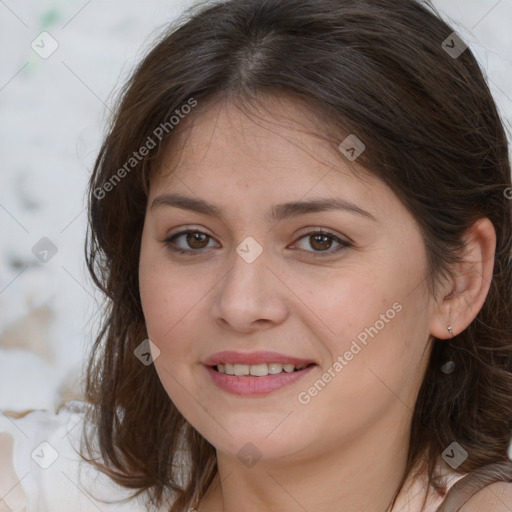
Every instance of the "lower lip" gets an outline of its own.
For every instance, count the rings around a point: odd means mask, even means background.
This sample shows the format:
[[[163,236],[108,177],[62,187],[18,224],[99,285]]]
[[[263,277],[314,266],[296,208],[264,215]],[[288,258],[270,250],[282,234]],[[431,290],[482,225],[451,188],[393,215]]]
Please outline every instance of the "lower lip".
[[[289,373],[283,372],[279,374],[269,375],[262,377],[229,375],[221,373],[208,366],[206,368],[215,384],[221,389],[225,391],[236,395],[251,396],[264,395],[282,388],[297,381],[312,370],[317,365],[311,365],[303,369]]]

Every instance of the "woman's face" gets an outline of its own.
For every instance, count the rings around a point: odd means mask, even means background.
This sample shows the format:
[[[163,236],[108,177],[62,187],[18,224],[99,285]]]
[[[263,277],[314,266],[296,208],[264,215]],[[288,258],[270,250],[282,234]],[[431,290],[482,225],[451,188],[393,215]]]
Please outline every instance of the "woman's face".
[[[357,178],[349,167],[358,168],[326,143],[301,131],[300,124],[258,124],[231,104],[213,107],[198,118],[181,142],[180,150],[169,154],[162,172],[152,180],[142,239],[139,275],[141,299],[149,337],[157,348],[155,366],[166,392],[187,420],[223,454],[270,459],[286,456],[292,460],[330,451],[380,428],[405,436],[428,359],[430,326],[434,315],[433,301],[427,291],[425,246],[417,224],[391,190],[375,177]],[[304,111],[291,102],[272,100],[271,113],[303,120]],[[293,374],[276,364],[295,360],[313,364]],[[225,372],[270,374],[266,376],[224,375],[209,366],[220,361]],[[333,201],[330,208],[317,208],[316,201]]]

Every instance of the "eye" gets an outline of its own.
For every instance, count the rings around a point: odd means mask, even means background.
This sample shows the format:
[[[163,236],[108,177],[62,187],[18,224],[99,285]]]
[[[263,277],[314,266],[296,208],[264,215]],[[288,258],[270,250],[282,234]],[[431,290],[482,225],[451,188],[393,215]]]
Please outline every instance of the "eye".
[[[185,254],[198,253],[208,246],[208,239],[212,238],[207,234],[198,230],[185,230],[168,237],[164,242],[168,249],[174,252]],[[182,236],[185,243],[188,247],[184,248],[180,246],[176,247],[175,241],[180,239]]]
[[[174,234],[163,241],[165,245],[172,252],[191,255],[200,254],[202,250],[208,247],[208,241],[213,239],[210,235],[198,230],[186,230],[178,233]],[[331,255],[353,245],[352,244],[327,231],[321,230],[317,230],[306,234],[299,238],[298,241],[305,240],[314,250],[303,249],[307,252],[315,253],[320,257]],[[186,247],[177,245],[176,241],[183,238]],[[334,250],[330,250],[334,242],[338,245]]]
[[[311,251],[305,248],[306,252],[321,253],[325,254],[315,254],[321,257],[331,255],[353,245],[349,242],[341,239],[332,233],[322,230],[318,230],[306,234],[298,239],[298,241],[305,240],[308,245],[315,250]],[[328,250],[332,247],[333,241],[339,245],[333,250]]]

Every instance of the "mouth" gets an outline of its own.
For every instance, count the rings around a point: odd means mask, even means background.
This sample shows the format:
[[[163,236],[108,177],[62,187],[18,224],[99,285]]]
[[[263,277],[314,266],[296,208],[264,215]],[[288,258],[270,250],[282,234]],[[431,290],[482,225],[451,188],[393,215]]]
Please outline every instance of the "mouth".
[[[246,352],[236,351],[223,351],[212,355],[202,362],[213,383],[219,389],[231,394],[249,396],[265,395],[289,386],[303,378],[318,366],[317,362],[295,356],[271,351]]]
[[[211,379],[211,382],[219,389],[232,395],[247,396],[258,396],[267,395],[292,385],[302,379],[318,366],[316,363],[310,362],[296,365],[291,363],[261,363],[255,364],[219,363],[205,367]]]

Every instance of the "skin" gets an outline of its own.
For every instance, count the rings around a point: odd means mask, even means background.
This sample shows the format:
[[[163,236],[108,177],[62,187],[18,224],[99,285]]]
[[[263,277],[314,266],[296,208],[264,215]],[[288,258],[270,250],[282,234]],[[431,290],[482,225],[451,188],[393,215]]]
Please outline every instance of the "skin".
[[[219,473],[198,508],[199,512],[330,510],[384,512],[394,495],[405,469],[412,409],[429,359],[432,337],[449,338],[448,324],[455,334],[466,328],[481,308],[491,280],[496,232],[487,218],[479,220],[468,233],[467,259],[454,270],[454,278],[440,285],[438,297],[430,296],[426,283],[427,267],[424,240],[414,219],[388,187],[320,139],[304,132],[304,110],[291,100],[268,98],[269,111],[288,122],[258,121],[226,102],[212,106],[183,131],[159,172],[152,178],[141,246],[139,276],[141,297],[149,337],[161,352],[154,364],[165,389],[182,414],[217,450]],[[262,397],[239,397],[217,389],[201,362],[207,357],[222,350],[248,351],[271,350],[316,361],[319,366],[298,382]],[[373,325],[397,302],[403,307],[337,374],[307,405],[298,402],[298,394],[308,390],[365,329]],[[375,218],[343,210],[310,213],[271,224],[265,216],[274,204],[328,197],[342,198],[355,204]],[[156,197],[171,192],[205,200],[222,209],[223,219],[171,206],[150,207]],[[186,229],[200,230],[212,238],[188,239],[186,235],[174,240],[174,246],[198,252],[192,256],[173,253],[163,240]],[[250,235],[264,251],[250,264],[237,254],[236,247]],[[250,441],[262,458],[250,468],[236,454]],[[334,252],[341,245],[332,239],[316,244],[314,234],[320,227],[353,245]]]

